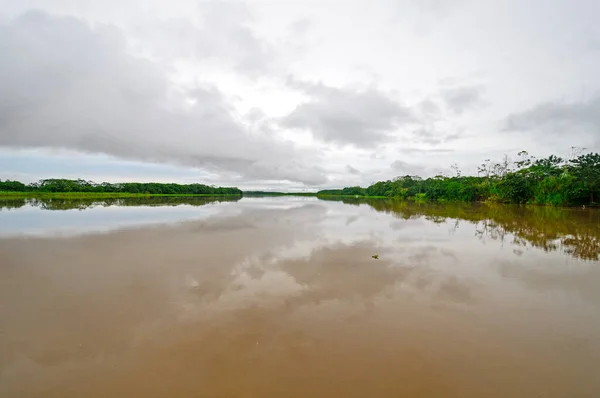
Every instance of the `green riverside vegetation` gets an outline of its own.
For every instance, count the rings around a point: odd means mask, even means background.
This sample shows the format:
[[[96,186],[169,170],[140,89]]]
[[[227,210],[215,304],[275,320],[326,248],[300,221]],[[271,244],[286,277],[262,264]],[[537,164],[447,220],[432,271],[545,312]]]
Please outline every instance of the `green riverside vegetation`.
[[[41,197],[46,196],[72,198],[81,197],[108,197],[115,198],[145,196],[166,196],[170,195],[179,196],[191,195],[196,196],[242,195],[242,190],[232,187],[217,187],[200,184],[149,183],[96,183],[84,180],[54,179],[46,179],[30,184],[24,184],[18,181],[0,181],[0,196],[4,198],[9,197]]]
[[[322,190],[316,193],[290,193],[259,191],[244,192],[234,187],[218,187],[201,184],[147,183],[96,183],[84,180],[47,179],[31,184],[24,184],[18,181],[0,181],[0,198],[37,197],[76,198],[121,198],[145,196],[242,196],[270,196],[291,195],[329,197],[357,197],[411,199],[416,201],[457,202],[489,202],[562,206],[577,205],[595,205],[600,195],[600,154],[594,153],[580,155],[568,160],[552,155],[547,158],[537,159],[523,151],[518,154],[519,160],[512,164],[506,156],[502,162],[494,162],[487,160],[479,166],[479,176],[462,176],[456,164],[452,167],[456,173],[453,177],[441,175],[425,179],[418,176],[405,175],[391,180],[377,182],[366,188],[357,186],[338,189]]]
[[[600,196],[600,154],[596,153],[585,154],[566,160],[553,155],[543,159],[536,159],[523,150],[519,155],[519,160],[512,165],[506,156],[502,162],[497,163],[487,160],[478,168],[479,176],[462,176],[457,166],[453,166],[456,176],[440,176],[424,179],[420,177],[407,175],[390,180],[377,182],[366,188],[357,186],[334,190],[323,190],[318,192],[318,197],[382,197],[404,199],[412,199],[418,201],[438,201],[489,202],[562,206],[577,205],[594,205]]]

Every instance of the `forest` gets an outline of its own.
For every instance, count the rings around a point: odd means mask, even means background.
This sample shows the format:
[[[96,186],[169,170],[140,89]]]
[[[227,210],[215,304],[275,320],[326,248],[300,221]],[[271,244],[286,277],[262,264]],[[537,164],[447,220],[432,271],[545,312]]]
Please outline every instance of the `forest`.
[[[478,166],[478,176],[463,176],[458,166],[453,164],[454,175],[440,175],[426,179],[413,175],[399,176],[392,180],[379,181],[365,188],[358,186],[337,189],[321,190],[315,194],[320,197],[340,196],[379,197],[442,202],[447,201],[512,203],[521,204],[534,204],[560,206],[581,205],[596,205],[600,194],[600,153],[582,154],[566,159],[553,155],[546,158],[537,159],[522,150],[518,155],[518,161],[512,162],[506,155],[501,162],[494,162],[488,159]],[[86,195],[101,194],[111,194],[115,196],[142,195],[301,195],[312,196],[316,193],[281,193],[261,191],[252,191],[244,192],[234,187],[218,187],[201,184],[149,183],[97,183],[80,179],[76,180],[62,179],[45,179],[28,185],[18,181],[0,180],[0,192],[17,194],[36,195],[82,194]]]
[[[430,201],[496,202],[501,203],[534,204],[559,206],[580,205],[594,205],[600,196],[600,154],[592,153],[575,156],[568,160],[552,155],[546,158],[538,159],[521,150],[517,162],[511,162],[507,155],[501,162],[484,161],[478,168],[478,176],[463,176],[457,165],[452,166],[455,176],[440,175],[425,179],[418,176],[401,176],[392,180],[377,182],[366,188],[357,186],[334,190],[321,190],[317,195],[322,197],[338,196],[381,197]]]
[[[107,183],[109,182],[97,183],[80,179],[76,180],[62,179],[44,179],[35,183],[27,184],[17,181],[6,180],[4,181],[0,180],[0,192],[9,192],[38,193],[42,194],[49,193],[74,193],[119,194],[176,195],[242,195],[242,190],[232,187],[218,187],[199,184],[152,183],[139,183],[135,182],[127,183]]]

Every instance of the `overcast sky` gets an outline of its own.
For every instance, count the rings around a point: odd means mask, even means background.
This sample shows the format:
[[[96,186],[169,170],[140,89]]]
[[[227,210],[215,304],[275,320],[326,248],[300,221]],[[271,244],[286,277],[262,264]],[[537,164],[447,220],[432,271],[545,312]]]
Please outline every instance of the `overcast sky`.
[[[496,159],[525,150],[537,156],[570,154],[572,145],[600,151],[600,2],[596,0],[372,0],[368,1],[266,0],[245,1],[151,0],[0,0],[0,177],[31,181],[49,177],[84,178],[99,181],[150,181],[199,182],[253,189],[309,189],[361,185],[406,174],[428,176],[451,171],[450,165],[457,163],[465,174],[476,174],[476,165],[487,158]]]

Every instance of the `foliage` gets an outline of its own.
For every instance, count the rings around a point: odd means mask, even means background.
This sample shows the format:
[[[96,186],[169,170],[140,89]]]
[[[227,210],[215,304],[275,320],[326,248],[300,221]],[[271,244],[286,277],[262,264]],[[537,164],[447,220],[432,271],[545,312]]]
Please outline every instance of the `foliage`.
[[[323,190],[318,192],[318,195],[325,196],[365,196],[367,191],[363,188],[357,186],[355,187],[348,187],[341,189],[337,189]]]
[[[596,153],[581,155],[575,159],[571,160],[569,170],[573,175],[576,178],[582,182],[585,191],[589,192],[590,198],[590,203],[594,203],[594,196],[600,189],[600,154]]]
[[[46,179],[27,185],[17,181],[0,181],[0,192],[23,192],[39,194],[50,193],[79,193],[144,194],[183,195],[241,195],[242,191],[237,188],[208,186],[201,184],[148,183],[109,183],[105,182],[98,184],[93,182],[80,179],[76,180],[62,179]]]
[[[508,156],[504,156],[503,160],[496,163],[487,158],[478,168],[479,176],[463,176],[457,165],[451,165],[456,175],[451,177],[439,176],[425,179],[409,175],[398,177],[393,180],[379,181],[366,188],[350,187],[344,189],[319,191],[317,196],[344,196],[387,197],[392,198],[436,201],[489,202],[542,204],[556,206],[594,204],[594,198],[600,197],[600,154],[596,153],[581,155],[567,161],[554,155],[541,159],[534,158],[524,151],[518,153],[519,160],[513,166]]]

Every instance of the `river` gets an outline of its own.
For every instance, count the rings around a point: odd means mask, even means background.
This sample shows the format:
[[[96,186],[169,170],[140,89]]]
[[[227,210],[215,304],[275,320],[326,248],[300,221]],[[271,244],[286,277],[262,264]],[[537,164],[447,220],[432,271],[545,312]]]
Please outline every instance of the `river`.
[[[166,198],[103,200],[17,200],[0,202],[0,397],[600,397],[600,210],[453,204],[420,204],[381,200],[323,200],[307,197],[244,198],[240,199]]]

